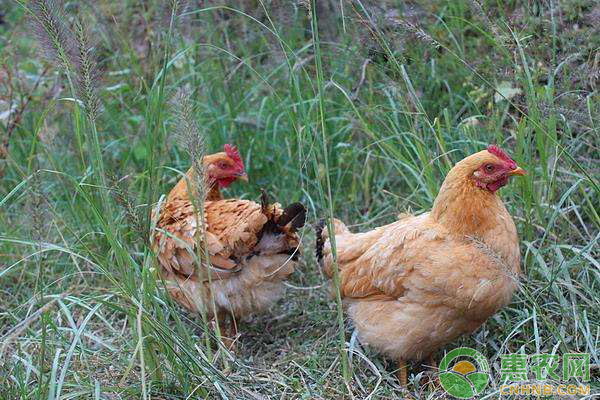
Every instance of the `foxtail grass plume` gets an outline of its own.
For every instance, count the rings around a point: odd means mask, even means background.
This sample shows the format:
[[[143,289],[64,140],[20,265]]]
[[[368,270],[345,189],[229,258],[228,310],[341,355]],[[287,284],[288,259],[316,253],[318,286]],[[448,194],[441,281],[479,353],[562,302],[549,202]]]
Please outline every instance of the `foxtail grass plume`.
[[[77,47],[77,53],[74,61],[76,72],[76,86],[77,94],[84,105],[86,114],[91,121],[95,121],[100,111],[101,104],[97,92],[98,90],[97,83],[99,79],[98,74],[98,68],[93,56],[93,47],[89,41],[89,36],[80,20],[75,23],[75,32]]]
[[[101,106],[100,100],[97,94],[98,90],[97,84],[99,79],[97,65],[93,57],[92,46],[89,40],[89,35],[80,20],[76,20],[73,31],[66,24],[67,19],[64,14],[62,0],[33,0],[28,6],[34,30],[41,48],[46,58],[58,68],[64,70],[75,92],[84,106],[86,114],[91,121],[95,121],[98,116]]]
[[[441,44],[419,26],[413,23],[401,18],[396,18],[395,22],[418,39],[423,42],[428,44],[436,49],[442,47]]]
[[[163,4],[162,11],[158,11],[163,15],[159,15],[159,23],[161,23],[163,32],[168,32],[170,28],[172,33],[182,32],[186,22],[186,14],[190,8],[190,0],[171,0]]]
[[[73,34],[65,24],[66,18],[63,12],[63,5],[61,0],[33,0],[28,5],[28,9],[30,13],[33,30],[38,40],[39,44],[44,56],[52,63],[58,64],[69,72],[71,68],[76,47]]]
[[[142,208],[137,207],[132,199],[130,194],[124,182],[124,178],[120,179],[113,175],[109,175],[110,189],[113,196],[116,202],[122,209],[128,224],[137,235],[138,238],[149,238],[147,226],[144,223],[144,219],[142,215]]]
[[[203,165],[202,161],[206,153],[205,140],[198,123],[194,115],[194,108],[190,90],[186,88],[181,88],[175,95],[171,101],[171,107],[174,118],[175,137],[178,143],[189,153],[194,173],[194,181],[192,184],[197,192],[197,199],[204,199],[206,195],[207,187]]]
[[[312,14],[312,7],[311,0],[299,0],[298,3],[298,5],[303,7],[307,9],[308,15],[311,16]]]

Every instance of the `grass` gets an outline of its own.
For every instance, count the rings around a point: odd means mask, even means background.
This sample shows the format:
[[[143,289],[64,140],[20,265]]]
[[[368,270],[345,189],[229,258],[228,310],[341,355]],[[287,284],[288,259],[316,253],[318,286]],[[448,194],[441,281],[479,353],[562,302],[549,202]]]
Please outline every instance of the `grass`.
[[[446,351],[462,345],[478,348],[488,358],[495,378],[499,376],[501,354],[589,352],[592,360],[592,393],[599,393],[598,377],[600,329],[600,188],[600,136],[598,127],[600,64],[599,8],[593,0],[531,1],[298,2],[232,1],[226,5],[178,1],[99,1],[50,7],[59,41],[47,43],[34,37],[29,20],[44,16],[34,6],[58,2],[16,1],[7,7],[0,30],[0,147],[0,339],[0,398],[7,399],[366,398],[403,398],[408,392],[397,385],[392,364],[358,343],[314,260],[312,222],[333,215],[351,223],[354,230],[364,230],[392,221],[398,213],[428,211],[452,163],[494,141],[504,147],[530,174],[501,191],[520,234],[524,274],[519,294],[477,332],[446,347]],[[170,101],[181,88],[188,88],[208,151],[220,149],[224,143],[237,143],[250,173],[251,184],[234,184],[227,195],[255,199],[264,187],[282,202],[301,201],[310,209],[309,223],[303,232],[305,248],[300,267],[289,282],[288,295],[270,311],[243,324],[240,355],[212,354],[205,344],[202,318],[185,313],[165,296],[147,240],[150,226],[149,210],[190,165],[190,154],[178,142]],[[419,383],[414,375],[407,391],[420,398],[444,398],[443,394]],[[498,397],[498,378],[486,390],[487,398]],[[49,59],[39,55],[50,50]]]

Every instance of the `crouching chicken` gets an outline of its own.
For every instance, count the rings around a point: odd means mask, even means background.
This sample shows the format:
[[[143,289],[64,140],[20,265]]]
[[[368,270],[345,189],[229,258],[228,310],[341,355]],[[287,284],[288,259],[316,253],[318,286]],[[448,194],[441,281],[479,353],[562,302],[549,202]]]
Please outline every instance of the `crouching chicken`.
[[[283,281],[293,272],[298,256],[300,240],[297,232],[305,223],[305,207],[297,202],[283,209],[279,203],[269,203],[264,192],[260,204],[249,200],[233,199],[223,199],[219,189],[229,186],[237,179],[245,179],[246,175],[241,158],[235,147],[226,145],[224,152],[203,157],[206,191],[203,213],[198,212],[197,205],[188,197],[200,192],[194,188],[194,168],[190,169],[171,191],[160,210],[152,243],[168,293],[180,304],[191,311],[205,314],[213,321],[218,320],[223,342],[228,348],[233,348],[237,333],[237,319],[263,310],[274,304],[284,293]],[[193,189],[188,189],[190,182]]]
[[[526,174],[509,156],[495,145],[467,157],[455,165],[446,176],[431,211],[415,216],[402,216],[395,222],[364,233],[351,233],[341,220],[333,220],[341,294],[362,343],[371,346],[398,362],[398,376],[402,386],[407,384],[406,360],[416,361],[429,357],[428,364],[435,365],[431,355],[441,347],[459,337],[473,332],[502,307],[508,304],[517,287],[521,271],[518,237],[514,222],[497,193],[498,189],[509,183],[511,177]],[[329,231],[321,225],[322,232],[317,233],[317,255],[327,276],[333,277],[334,263]]]

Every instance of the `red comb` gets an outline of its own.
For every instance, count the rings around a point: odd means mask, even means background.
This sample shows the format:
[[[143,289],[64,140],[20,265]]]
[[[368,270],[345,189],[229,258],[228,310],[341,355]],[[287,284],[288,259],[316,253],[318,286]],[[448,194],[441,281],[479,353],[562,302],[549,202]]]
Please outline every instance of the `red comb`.
[[[487,147],[487,151],[492,154],[511,165],[511,168],[517,168],[517,166],[516,162],[509,157],[504,151],[497,146],[495,145],[490,145]]]
[[[224,149],[228,157],[230,157],[241,170],[244,170],[244,165],[236,146],[228,144],[224,144]]]

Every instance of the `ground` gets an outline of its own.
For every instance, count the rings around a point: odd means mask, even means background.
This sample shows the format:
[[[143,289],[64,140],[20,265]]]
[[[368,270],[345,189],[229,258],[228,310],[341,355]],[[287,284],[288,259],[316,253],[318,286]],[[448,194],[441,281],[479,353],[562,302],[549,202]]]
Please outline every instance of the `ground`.
[[[331,214],[349,222],[353,230],[365,230],[392,221],[399,213],[429,210],[445,174],[455,161],[494,142],[506,149],[529,174],[500,192],[520,234],[524,277],[511,305],[500,311],[472,336],[462,338],[436,353],[438,361],[450,350],[463,345],[479,350],[488,360],[494,377],[485,394],[498,396],[502,354],[591,353],[591,393],[599,393],[600,335],[600,187],[600,136],[598,130],[600,70],[600,5],[595,0],[513,1],[442,0],[432,1],[206,1],[18,1],[4,4],[0,14],[0,392],[1,399],[76,398],[113,399],[259,398],[322,399],[361,398],[445,398],[443,390],[428,384],[427,369],[414,364],[408,388],[398,386],[393,363],[358,343],[350,321],[343,319],[343,344],[338,331],[336,303],[314,258],[314,223]],[[171,188],[196,152],[220,150],[225,142],[238,145],[250,176],[250,184],[236,183],[225,194],[258,200],[262,187],[283,203],[301,200],[309,210],[300,265],[290,281],[286,297],[269,311],[242,323],[238,354],[226,357],[206,347],[202,320],[170,303],[156,277],[156,262],[148,246],[150,208]],[[351,368],[344,380],[340,345],[350,357]]]

